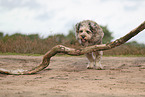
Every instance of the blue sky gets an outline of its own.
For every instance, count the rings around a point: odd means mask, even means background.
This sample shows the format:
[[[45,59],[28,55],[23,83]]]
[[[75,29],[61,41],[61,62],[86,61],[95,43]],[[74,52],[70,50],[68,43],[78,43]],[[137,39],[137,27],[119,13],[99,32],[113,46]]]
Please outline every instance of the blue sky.
[[[63,33],[66,35],[68,32],[77,22],[88,19],[96,21],[98,24],[103,25],[107,25],[110,31],[112,31],[115,39],[119,38],[127,33],[136,27],[145,20],[145,0],[0,0],[0,31],[5,32],[5,34],[12,34],[16,32],[20,32],[24,34],[30,34],[37,33],[42,37],[46,37],[49,35],[51,35],[59,33]],[[141,43],[145,43],[145,31],[143,31],[132,39],[130,40],[135,40]]]

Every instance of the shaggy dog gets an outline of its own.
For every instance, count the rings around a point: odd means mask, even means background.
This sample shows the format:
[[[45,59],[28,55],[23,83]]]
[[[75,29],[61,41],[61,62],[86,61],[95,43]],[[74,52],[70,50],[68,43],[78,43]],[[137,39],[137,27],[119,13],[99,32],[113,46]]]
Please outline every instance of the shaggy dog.
[[[82,46],[89,46],[97,44],[102,44],[102,39],[104,35],[102,28],[95,22],[90,20],[84,20],[84,21],[77,23],[75,27],[76,27],[76,38]],[[87,68],[90,69],[103,69],[103,68],[100,62],[101,60],[101,56],[102,58],[103,52],[101,51],[95,51],[97,52],[93,52],[85,54],[88,59],[89,62]]]

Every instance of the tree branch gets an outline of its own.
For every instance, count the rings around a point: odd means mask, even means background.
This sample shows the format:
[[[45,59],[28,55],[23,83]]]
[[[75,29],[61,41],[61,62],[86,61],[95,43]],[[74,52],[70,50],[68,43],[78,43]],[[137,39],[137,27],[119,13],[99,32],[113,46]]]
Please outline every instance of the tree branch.
[[[77,49],[66,47],[62,45],[58,45],[54,47],[44,55],[43,59],[40,65],[30,70],[18,70],[14,72],[14,71],[7,70],[3,69],[0,69],[0,73],[8,74],[12,74],[25,75],[33,74],[42,70],[48,66],[50,62],[51,57],[55,56],[58,53],[63,53],[65,54],[78,56],[86,53],[98,51],[108,50],[115,47],[120,46],[122,44],[123,44],[136,35],[140,32],[145,29],[145,20],[143,23],[138,26],[138,27],[134,29],[124,36],[119,39],[116,40],[107,44],[95,45],[83,48]]]

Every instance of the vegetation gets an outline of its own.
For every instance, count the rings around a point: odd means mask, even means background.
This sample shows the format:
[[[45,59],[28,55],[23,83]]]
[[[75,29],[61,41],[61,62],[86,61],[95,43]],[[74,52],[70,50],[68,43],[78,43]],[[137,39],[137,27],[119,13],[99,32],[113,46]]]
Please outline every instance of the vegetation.
[[[112,33],[114,32],[110,32],[108,28],[106,27],[108,26],[101,26],[102,30],[103,28],[104,35],[103,40],[103,44],[106,44],[107,42],[111,42],[111,41],[113,38]]]
[[[79,48],[81,47],[77,40],[75,38],[75,32],[74,28],[72,29],[71,29],[67,35],[59,34],[48,36],[48,37],[44,39],[40,38],[38,34],[34,34],[26,35],[18,33],[16,33],[12,35],[4,35],[3,32],[0,32],[0,52],[3,53],[16,53],[29,54],[27,53],[34,54],[44,54],[48,51],[53,47],[56,45],[60,44],[66,46],[75,48]],[[118,47],[114,48],[110,50],[104,51],[104,55],[145,55],[145,44],[140,44],[134,41],[122,45]],[[108,26],[100,26],[102,27],[105,34],[103,39],[103,43],[105,43],[109,42],[113,39],[112,32],[109,31],[107,27]]]

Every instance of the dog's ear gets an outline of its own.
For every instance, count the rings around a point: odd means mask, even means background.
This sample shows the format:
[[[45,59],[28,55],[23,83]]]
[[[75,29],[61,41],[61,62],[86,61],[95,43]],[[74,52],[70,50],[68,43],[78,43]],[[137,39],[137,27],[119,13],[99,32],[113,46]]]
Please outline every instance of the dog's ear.
[[[97,23],[93,22],[88,22],[89,27],[93,34],[94,33],[98,33],[96,32],[98,28],[98,27]]]
[[[102,36],[99,36],[103,38],[104,34],[102,28],[95,22],[89,22],[88,25],[89,25],[90,29],[92,32],[92,33],[101,35]]]
[[[77,23],[75,26],[76,33],[78,33],[80,28],[81,23]]]

